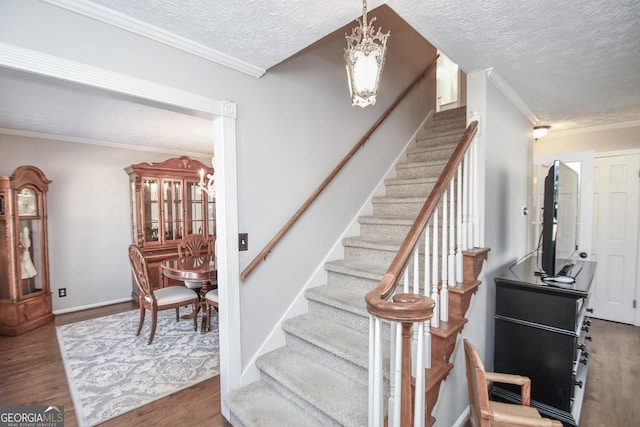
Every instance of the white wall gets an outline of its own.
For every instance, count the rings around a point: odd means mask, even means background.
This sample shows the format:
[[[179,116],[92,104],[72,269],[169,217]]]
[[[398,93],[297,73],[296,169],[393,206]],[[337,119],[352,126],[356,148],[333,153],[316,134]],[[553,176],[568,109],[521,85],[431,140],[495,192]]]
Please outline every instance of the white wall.
[[[435,409],[436,426],[454,426],[468,405],[467,384],[462,338],[468,338],[478,349],[488,370],[493,367],[493,322],[495,287],[493,278],[526,252],[527,220],[521,215],[522,207],[527,205],[531,158],[531,124],[525,115],[516,107],[515,94],[503,92],[493,81],[486,70],[468,73],[467,112],[478,111],[481,116],[479,131],[481,157],[485,158],[480,166],[485,181],[484,210],[482,217],[484,228],[484,246],[491,249],[482,274],[482,284],[473,299],[466,317],[470,320],[465,326],[452,357],[454,368],[447,379]]]
[[[342,56],[346,29],[340,30],[272,69],[263,78],[255,79],[205,60],[45,3],[25,0],[0,3],[0,41],[133,76],[214,99],[229,99],[237,104],[237,129],[238,217],[240,232],[249,232],[249,251],[241,253],[240,266],[242,270],[335,166],[395,98],[435,54],[435,50],[386,7],[370,12],[384,30],[392,30],[378,105],[364,110],[350,105]],[[433,89],[435,78],[433,74],[385,123],[289,234],[247,281],[240,283],[242,347],[243,366],[249,361],[302,286],[307,280],[421,121],[435,104]],[[128,274],[128,266],[124,260],[121,269]]]
[[[57,312],[131,299],[132,284],[126,249],[131,241],[129,179],[124,169],[134,163],[163,161],[175,155],[50,140],[11,135],[0,134],[0,175],[11,175],[19,165],[33,165],[41,169],[52,182],[48,194],[48,214],[50,278],[53,295],[53,311]],[[58,298],[58,288],[67,288],[67,297]],[[207,158],[198,158],[204,162],[209,162]]]

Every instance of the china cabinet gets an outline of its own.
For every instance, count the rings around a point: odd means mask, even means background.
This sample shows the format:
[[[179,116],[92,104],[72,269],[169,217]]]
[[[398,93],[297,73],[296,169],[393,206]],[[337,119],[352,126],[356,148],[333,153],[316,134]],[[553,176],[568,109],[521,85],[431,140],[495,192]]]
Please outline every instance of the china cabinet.
[[[178,257],[178,246],[183,238],[191,234],[201,234],[211,239],[215,239],[215,198],[208,198],[206,193],[197,190],[201,170],[205,174],[213,174],[213,169],[198,161],[185,156],[156,163],[140,163],[129,166],[125,170],[129,176],[130,182],[132,241],[140,247],[148,264],[151,284],[156,288],[164,285],[161,279],[161,261]],[[138,298],[138,287],[133,283],[132,287],[134,300]]]
[[[47,201],[46,196],[50,182],[39,168],[32,166],[19,166],[12,175],[0,177],[0,263],[0,334],[14,336],[27,332],[53,320],[48,263],[47,214]]]

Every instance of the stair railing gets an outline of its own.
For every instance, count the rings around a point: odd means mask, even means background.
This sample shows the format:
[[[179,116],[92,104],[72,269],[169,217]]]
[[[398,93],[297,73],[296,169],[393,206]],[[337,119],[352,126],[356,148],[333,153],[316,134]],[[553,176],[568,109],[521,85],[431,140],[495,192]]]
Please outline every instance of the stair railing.
[[[383,340],[381,335],[382,321],[390,322],[391,329],[390,344],[390,361],[388,409],[388,426],[393,427],[424,427],[428,413],[425,402],[426,386],[425,369],[431,367],[431,326],[438,327],[441,322],[448,322],[448,288],[462,281],[462,253],[474,243],[474,210],[476,205],[473,193],[476,185],[477,131],[478,121],[476,117],[472,119],[419,213],[390,266],[377,287],[366,295],[367,308],[370,314],[369,361],[369,427],[380,427],[384,425],[384,407]],[[413,398],[411,391],[413,377],[415,382],[415,392]],[[404,284],[399,290],[401,278]]]
[[[344,167],[355,154],[365,143],[397,106],[412,90],[432,69],[436,65],[439,53],[432,60],[423,70],[396,99],[347,154],[320,185],[276,234],[242,272],[240,276],[241,280],[245,280],[260,263],[264,260],[271,251],[304,213],[327,186]]]

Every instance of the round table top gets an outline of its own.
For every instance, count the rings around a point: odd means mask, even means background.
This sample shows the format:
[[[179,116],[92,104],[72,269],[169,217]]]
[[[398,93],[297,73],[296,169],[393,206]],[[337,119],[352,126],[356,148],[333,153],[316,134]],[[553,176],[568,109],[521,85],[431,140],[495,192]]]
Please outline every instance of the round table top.
[[[178,259],[166,260],[162,262],[163,273],[170,278],[183,281],[208,282],[217,278],[217,270],[213,261],[206,257],[184,257]]]

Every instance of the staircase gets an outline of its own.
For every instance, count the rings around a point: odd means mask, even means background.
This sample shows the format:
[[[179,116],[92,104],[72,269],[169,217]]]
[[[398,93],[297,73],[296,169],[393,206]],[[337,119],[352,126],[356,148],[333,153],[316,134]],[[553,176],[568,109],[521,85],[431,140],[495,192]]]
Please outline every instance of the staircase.
[[[309,312],[286,321],[281,325],[286,334],[286,345],[260,357],[256,362],[262,376],[259,381],[230,393],[225,400],[231,411],[231,422],[234,427],[299,426],[366,426],[368,418],[368,362],[369,318],[364,299],[365,294],[378,285],[465,129],[465,108],[437,113],[417,135],[415,146],[407,150],[407,162],[396,164],[396,178],[385,180],[386,196],[373,198],[373,215],[360,217],[360,235],[343,239],[345,258],[325,264],[328,275],[327,284],[306,290]],[[477,290],[480,265],[486,257],[486,249],[465,252],[463,282],[449,288],[450,319],[432,330],[432,365],[427,374],[427,418],[429,426],[435,422],[430,413],[436,401],[440,385],[454,366],[449,361],[457,336],[466,322],[465,315],[471,296]],[[389,371],[389,354],[384,357],[384,370]],[[385,377],[387,391],[390,385]],[[388,330],[382,336],[389,336]]]

